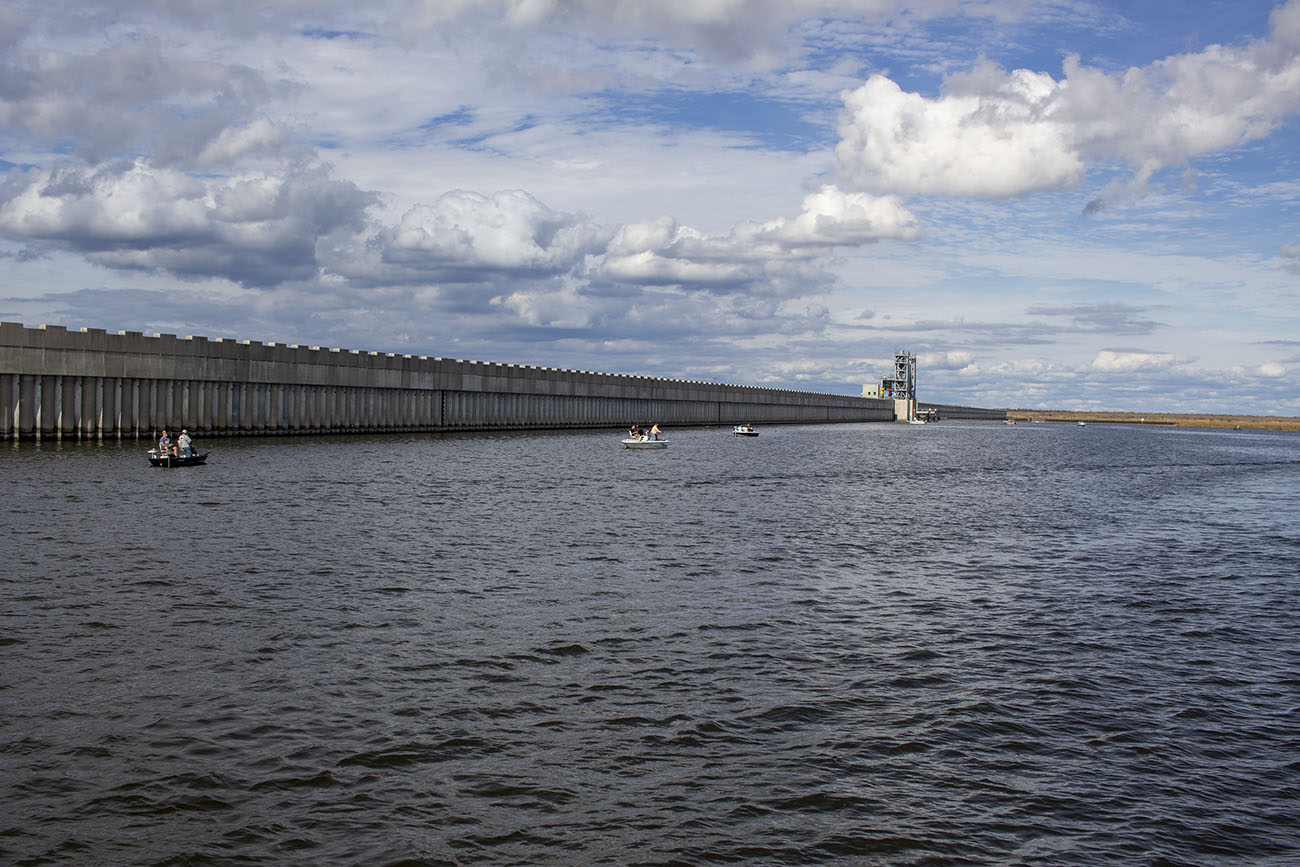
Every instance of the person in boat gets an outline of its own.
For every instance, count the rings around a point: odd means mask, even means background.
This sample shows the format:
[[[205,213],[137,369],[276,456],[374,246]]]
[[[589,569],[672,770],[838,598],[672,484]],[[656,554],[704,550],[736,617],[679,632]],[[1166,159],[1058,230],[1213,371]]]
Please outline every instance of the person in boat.
[[[174,450],[172,441],[166,429],[162,429],[158,444],[158,454],[161,456],[168,456],[174,454]]]
[[[660,438],[661,430],[656,422],[652,427],[650,431],[650,438],[654,440],[658,440]]]
[[[179,455],[185,457],[193,456],[194,452],[192,441],[187,430],[183,429],[178,441]]]
[[[642,432],[639,423],[633,423],[629,429],[629,437],[636,440],[642,436]]]

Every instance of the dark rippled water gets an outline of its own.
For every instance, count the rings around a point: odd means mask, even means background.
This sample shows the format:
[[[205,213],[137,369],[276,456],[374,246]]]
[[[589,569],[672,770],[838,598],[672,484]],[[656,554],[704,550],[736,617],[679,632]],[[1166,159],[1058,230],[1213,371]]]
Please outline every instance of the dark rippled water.
[[[667,452],[623,452],[614,433],[212,441],[208,467],[151,470],[139,444],[4,447],[0,457],[3,619],[0,623],[0,860],[14,864],[1039,864],[1300,864],[1300,436],[1277,433],[942,423],[765,428],[758,440],[733,439],[725,429],[673,431]]]

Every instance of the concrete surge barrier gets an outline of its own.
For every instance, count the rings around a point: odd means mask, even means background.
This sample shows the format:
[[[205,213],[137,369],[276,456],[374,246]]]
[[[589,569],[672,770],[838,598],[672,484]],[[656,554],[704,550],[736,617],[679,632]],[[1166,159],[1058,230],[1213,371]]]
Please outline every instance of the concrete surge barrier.
[[[1007,417],[1007,411],[1003,409],[990,409],[964,406],[918,402],[917,407],[921,412],[933,410],[937,413],[940,420],[970,420],[1005,421]]]
[[[790,390],[419,356],[126,331],[117,332],[4,322],[0,324],[0,439],[44,439],[153,438],[162,427],[211,436],[626,427],[633,422],[678,426],[753,423],[811,423],[893,421],[893,401]]]

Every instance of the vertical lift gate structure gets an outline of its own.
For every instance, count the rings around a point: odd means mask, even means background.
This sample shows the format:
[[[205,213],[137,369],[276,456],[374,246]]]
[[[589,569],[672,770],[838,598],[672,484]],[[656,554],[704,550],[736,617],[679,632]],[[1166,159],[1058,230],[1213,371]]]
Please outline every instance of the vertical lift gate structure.
[[[899,421],[912,421],[916,416],[916,355],[898,349],[894,356],[894,368],[892,377],[881,378],[879,397],[895,401],[895,418]]]

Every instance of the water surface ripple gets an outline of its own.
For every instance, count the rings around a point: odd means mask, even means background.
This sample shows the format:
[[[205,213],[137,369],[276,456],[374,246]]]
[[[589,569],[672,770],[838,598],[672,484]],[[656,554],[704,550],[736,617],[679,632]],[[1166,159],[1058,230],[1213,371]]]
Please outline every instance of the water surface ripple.
[[[211,441],[208,467],[152,470],[138,444],[6,446],[0,456],[4,566],[0,581],[0,860],[14,864],[1009,864],[1300,864],[1300,498],[1300,437],[1264,432],[943,423],[929,426],[853,425],[764,428],[759,439],[733,439],[724,428],[673,431],[667,452],[626,452],[611,433]]]

